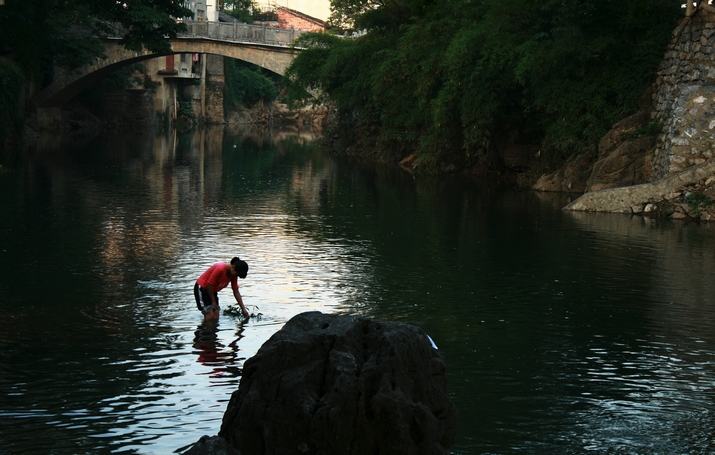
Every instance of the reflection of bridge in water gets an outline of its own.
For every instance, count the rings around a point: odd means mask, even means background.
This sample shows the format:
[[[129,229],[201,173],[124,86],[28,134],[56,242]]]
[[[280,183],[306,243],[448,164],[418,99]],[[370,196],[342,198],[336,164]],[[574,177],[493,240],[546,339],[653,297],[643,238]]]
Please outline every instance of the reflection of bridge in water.
[[[292,47],[295,40],[302,32],[296,30],[246,24],[199,21],[186,21],[188,31],[168,41],[171,46],[171,53],[153,53],[145,49],[141,52],[129,51],[125,49],[118,38],[108,38],[105,42],[105,58],[97,58],[93,63],[56,76],[54,82],[36,94],[32,101],[38,110],[38,119],[41,124],[52,122],[48,119],[61,117],[61,107],[92,83],[126,65],[166,55],[179,54],[214,54],[245,61],[282,75],[298,51]]]

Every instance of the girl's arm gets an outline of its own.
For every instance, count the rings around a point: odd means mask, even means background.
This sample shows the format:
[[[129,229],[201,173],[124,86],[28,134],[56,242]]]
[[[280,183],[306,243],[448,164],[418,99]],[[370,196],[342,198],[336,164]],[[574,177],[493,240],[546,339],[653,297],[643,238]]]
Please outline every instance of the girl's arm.
[[[238,289],[233,289],[233,293],[236,300],[240,307],[245,318],[249,318],[250,316],[243,302],[242,297]]]

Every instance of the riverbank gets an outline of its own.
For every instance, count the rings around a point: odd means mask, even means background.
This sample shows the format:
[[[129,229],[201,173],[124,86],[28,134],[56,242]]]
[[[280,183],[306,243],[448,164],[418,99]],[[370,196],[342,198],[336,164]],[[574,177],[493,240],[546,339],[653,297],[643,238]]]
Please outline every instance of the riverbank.
[[[715,65],[710,56],[715,55],[715,15],[701,9],[697,15],[683,20],[673,33],[669,47],[659,68],[652,88],[642,98],[639,112],[619,122],[600,141],[597,156],[593,162],[572,160],[555,173],[541,177],[533,188],[540,191],[584,192],[584,196],[568,206],[567,210],[622,212],[680,219],[714,220],[715,170],[712,158],[715,154],[715,145],[712,141],[715,123],[712,119],[715,108],[715,100],[712,96],[715,79]]]
[[[451,159],[438,153],[421,153],[405,141],[398,141],[385,145],[379,131],[368,127],[359,127],[357,120],[347,125],[342,121],[336,109],[331,106],[328,110],[324,125],[324,133],[319,139],[320,145],[332,153],[347,156],[354,160],[399,167],[408,173],[417,176],[447,177],[458,174],[516,187],[524,181],[525,171],[530,171],[534,165],[538,165],[538,156],[532,146],[511,146],[502,152],[496,151],[478,160]]]
[[[663,218],[715,221],[715,164],[712,160],[654,182],[626,187],[606,189],[587,193],[565,207],[563,210],[623,213]]]
[[[218,123],[191,116],[180,116],[175,125],[171,126],[153,121],[149,121],[145,118],[137,119],[112,109],[90,110],[77,101],[73,101],[62,108],[62,120],[51,130],[44,129],[40,126],[35,112],[26,112],[24,116],[24,127],[22,135],[12,138],[14,146],[22,149],[41,140],[48,132],[55,136],[71,142],[82,138],[93,137],[104,132],[142,131],[147,132],[169,127],[175,127],[181,131],[188,131],[192,129],[215,125],[254,125],[258,127],[275,128],[292,131],[310,130],[319,134],[323,129],[328,112],[328,107],[313,106],[291,109],[287,104],[276,101],[270,103],[258,102],[254,106],[226,112],[224,121]]]

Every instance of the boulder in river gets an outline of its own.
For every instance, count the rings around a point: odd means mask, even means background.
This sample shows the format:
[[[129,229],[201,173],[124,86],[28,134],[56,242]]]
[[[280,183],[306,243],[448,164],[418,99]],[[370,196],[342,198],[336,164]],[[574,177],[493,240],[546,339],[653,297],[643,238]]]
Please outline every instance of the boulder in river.
[[[199,440],[190,447],[187,451],[183,452],[183,455],[241,455],[238,451],[228,445],[226,441],[218,436],[202,436]]]
[[[424,332],[416,327],[398,322],[378,322],[369,318],[308,312],[294,317],[265,343],[254,356],[245,362],[239,388],[232,396],[224,417],[219,435],[243,454],[286,454],[299,453],[322,454],[448,454],[456,433],[456,408],[448,397],[445,359]]]

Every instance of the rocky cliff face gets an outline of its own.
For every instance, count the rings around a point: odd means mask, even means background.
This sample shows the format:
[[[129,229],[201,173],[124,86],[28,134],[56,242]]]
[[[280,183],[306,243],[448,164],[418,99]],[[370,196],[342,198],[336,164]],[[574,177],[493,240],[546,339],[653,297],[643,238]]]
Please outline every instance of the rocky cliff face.
[[[399,323],[381,323],[365,318],[309,312],[296,316],[264,344],[255,356],[246,361],[239,388],[230,400],[219,435],[244,454],[273,454],[296,453],[325,454],[447,454],[455,439],[456,411],[447,394],[446,368],[443,357],[419,328]]]
[[[647,107],[637,113],[617,123],[599,142],[597,157],[593,160],[585,157],[570,160],[557,172],[542,176],[532,188],[539,191],[553,191],[571,193],[581,193],[644,183],[652,178],[652,155],[657,139],[651,135],[641,135],[637,133],[649,124],[651,112]]]

